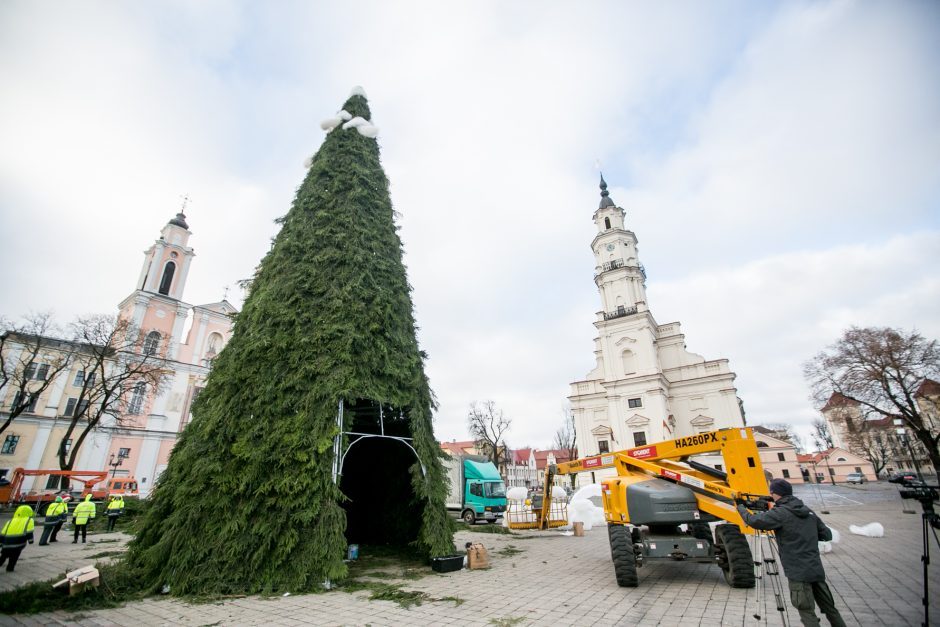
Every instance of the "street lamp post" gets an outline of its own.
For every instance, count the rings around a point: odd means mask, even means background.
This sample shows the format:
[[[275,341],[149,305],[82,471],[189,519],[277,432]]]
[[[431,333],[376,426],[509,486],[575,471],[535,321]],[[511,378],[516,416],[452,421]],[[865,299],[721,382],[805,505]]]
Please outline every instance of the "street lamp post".
[[[123,464],[123,458],[112,453],[110,457],[109,465],[112,469],[112,480],[116,473],[117,468]]]

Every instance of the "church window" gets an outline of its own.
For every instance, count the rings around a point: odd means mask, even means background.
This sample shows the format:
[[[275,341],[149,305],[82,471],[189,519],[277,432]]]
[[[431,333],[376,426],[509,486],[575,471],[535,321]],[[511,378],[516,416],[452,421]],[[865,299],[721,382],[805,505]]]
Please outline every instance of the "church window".
[[[622,354],[622,359],[624,371],[625,374],[631,374],[636,372],[635,359],[634,353],[630,350],[624,350]]]
[[[159,343],[162,335],[157,331],[151,331],[146,338],[143,347],[143,354],[147,355],[151,355],[156,353],[159,347]]]
[[[161,282],[158,290],[160,294],[168,295],[170,290],[176,266],[174,262],[171,261],[166,264]]]
[[[207,344],[206,357],[211,358],[218,354],[219,350],[221,350],[222,338],[221,334],[214,332],[208,336]]]
[[[146,389],[146,383],[142,382],[138,382],[134,387],[128,409],[128,413],[133,415],[140,414],[143,406],[144,397]]]
[[[25,397],[29,400],[24,411],[28,413],[34,413],[36,409],[36,405],[38,400],[38,394],[27,392]],[[25,402],[21,392],[17,391],[14,396],[13,402],[10,408],[16,408]]]
[[[2,450],[0,450],[0,453],[5,454],[14,454],[20,439],[20,435],[7,435],[3,443]]]
[[[634,447],[645,446],[647,443],[646,436],[645,431],[638,431],[633,433]]]
[[[611,225],[609,217],[605,217],[604,220],[606,229],[610,229],[611,227]]]
[[[642,402],[640,398],[630,398],[632,399],[628,399],[628,407],[631,408],[641,408],[642,406]]]
[[[848,460],[844,457],[838,457],[837,460],[839,462],[845,462]]]
[[[599,454],[609,453],[609,445],[607,440],[598,440],[598,450]]]

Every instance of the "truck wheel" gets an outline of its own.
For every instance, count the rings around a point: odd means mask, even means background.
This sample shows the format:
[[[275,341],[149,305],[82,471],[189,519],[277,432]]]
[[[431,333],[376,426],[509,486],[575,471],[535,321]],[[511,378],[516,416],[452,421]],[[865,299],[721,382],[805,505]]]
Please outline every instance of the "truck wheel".
[[[755,584],[754,566],[752,553],[745,537],[737,526],[732,524],[721,524],[715,528],[715,549],[719,565],[722,569],[726,581],[732,588],[753,588]]]
[[[608,529],[615,574],[618,585],[622,587],[638,587],[638,580],[636,566],[636,557],[629,529],[623,525],[610,525]]]
[[[472,526],[475,522],[475,514],[472,510],[468,509],[463,512],[462,518],[465,523]]]
[[[699,522],[688,523],[689,532],[694,538],[705,540],[711,543],[715,542],[714,540],[711,529],[708,523]]]

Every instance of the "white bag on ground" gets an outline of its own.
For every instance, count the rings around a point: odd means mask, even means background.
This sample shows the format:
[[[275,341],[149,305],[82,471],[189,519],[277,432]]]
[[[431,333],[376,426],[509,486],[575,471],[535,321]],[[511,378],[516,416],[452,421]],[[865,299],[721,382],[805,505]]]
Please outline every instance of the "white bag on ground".
[[[851,525],[848,530],[853,534],[876,538],[877,537],[884,537],[884,528],[880,523],[874,522],[861,526]]]
[[[831,527],[828,527],[832,535],[832,541],[820,541],[818,545],[820,553],[827,553],[832,552],[833,548],[833,544],[839,543],[840,539],[840,533],[835,529]]]

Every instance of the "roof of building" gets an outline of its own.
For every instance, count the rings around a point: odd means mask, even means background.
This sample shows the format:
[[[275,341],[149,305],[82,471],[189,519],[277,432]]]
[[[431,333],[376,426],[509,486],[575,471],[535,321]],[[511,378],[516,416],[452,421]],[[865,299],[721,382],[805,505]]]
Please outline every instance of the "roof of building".
[[[472,440],[468,441],[461,441],[441,442],[440,445],[443,450],[452,456],[456,456],[477,453],[476,442]]]
[[[917,393],[918,396],[926,397],[931,396],[936,396],[940,395],[940,382],[930,379],[925,379],[918,388]]]
[[[548,449],[546,450],[535,450],[533,453],[536,463],[536,468],[540,470],[545,469],[549,455],[554,455],[555,463],[559,463],[569,461],[573,459],[566,450],[558,449]],[[575,452],[575,457],[577,456],[577,452]]]
[[[188,225],[186,222],[186,217],[182,212],[178,212],[174,218],[169,221],[169,224],[175,225],[183,228],[188,230]]]
[[[858,405],[858,402],[845,396],[837,392],[831,395],[826,404],[821,410],[824,412],[830,409],[838,407],[854,406]]]
[[[530,459],[532,448],[522,448],[520,449],[515,449],[511,451],[512,455],[512,460],[514,464],[527,464]]]
[[[602,209],[608,207],[612,207],[616,205],[609,196],[609,192],[607,190],[607,184],[603,177],[602,173],[600,178],[601,200],[598,208]]]

